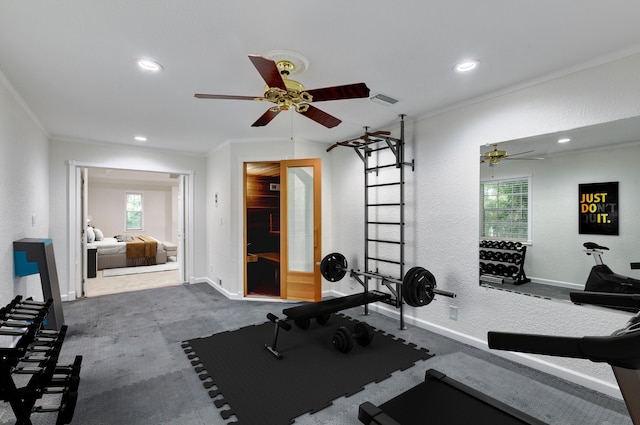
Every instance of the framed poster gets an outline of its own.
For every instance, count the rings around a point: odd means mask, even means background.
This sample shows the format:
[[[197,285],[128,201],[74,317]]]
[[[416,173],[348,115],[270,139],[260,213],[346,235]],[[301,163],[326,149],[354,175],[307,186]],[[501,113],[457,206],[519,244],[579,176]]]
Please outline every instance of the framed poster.
[[[601,183],[579,184],[579,234],[619,235],[619,215],[618,182]]]

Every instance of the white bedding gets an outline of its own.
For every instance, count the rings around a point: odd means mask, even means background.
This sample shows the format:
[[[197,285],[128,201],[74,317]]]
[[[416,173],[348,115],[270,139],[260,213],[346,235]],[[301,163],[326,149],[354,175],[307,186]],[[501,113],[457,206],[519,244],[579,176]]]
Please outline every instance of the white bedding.
[[[116,238],[112,237],[105,237],[100,241],[95,241],[86,245],[90,249],[97,248],[97,255],[104,254],[102,255],[113,254],[126,254],[126,242],[118,242]],[[157,251],[164,251],[164,246],[161,241],[156,240],[158,239],[152,238],[157,241]]]

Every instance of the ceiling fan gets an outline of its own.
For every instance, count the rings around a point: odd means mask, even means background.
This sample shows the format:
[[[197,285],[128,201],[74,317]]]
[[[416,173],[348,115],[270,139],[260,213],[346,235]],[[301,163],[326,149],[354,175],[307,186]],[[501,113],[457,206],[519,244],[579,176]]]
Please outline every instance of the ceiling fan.
[[[532,150],[526,151],[513,154],[509,154],[507,151],[498,149],[498,143],[493,143],[493,150],[480,155],[480,162],[483,163],[488,162],[490,166],[494,166],[498,164],[503,160],[540,160],[544,158],[513,158],[513,156],[526,154],[534,151]]]
[[[365,83],[359,83],[308,90],[299,82],[289,79],[289,75],[295,72],[296,66],[293,61],[284,59],[276,61],[259,55],[249,55],[250,60],[266,83],[263,96],[245,96],[206,94],[195,93],[194,97],[202,99],[217,99],[267,101],[276,105],[270,108],[251,125],[254,127],[265,126],[275,118],[281,111],[293,108],[299,113],[311,119],[328,128],[334,127],[341,123],[341,120],[313,106],[310,102],[315,102],[337,100],[368,97],[370,92]]]

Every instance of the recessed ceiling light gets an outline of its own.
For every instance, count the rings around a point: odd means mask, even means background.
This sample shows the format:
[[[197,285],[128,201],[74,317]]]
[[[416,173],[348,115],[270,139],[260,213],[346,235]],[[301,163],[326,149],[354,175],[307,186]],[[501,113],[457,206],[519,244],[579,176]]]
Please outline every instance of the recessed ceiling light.
[[[569,138],[562,138],[558,140],[557,143],[566,143],[571,141],[571,139]]]
[[[466,60],[460,62],[456,64],[455,69],[456,71],[461,72],[468,72],[474,69],[478,66],[479,62],[476,60]]]
[[[139,59],[137,62],[138,66],[142,69],[146,71],[153,72],[158,72],[162,70],[164,68],[160,64],[152,60],[148,59]]]
[[[139,142],[145,142],[147,141],[147,137],[143,136],[135,136],[134,139]]]

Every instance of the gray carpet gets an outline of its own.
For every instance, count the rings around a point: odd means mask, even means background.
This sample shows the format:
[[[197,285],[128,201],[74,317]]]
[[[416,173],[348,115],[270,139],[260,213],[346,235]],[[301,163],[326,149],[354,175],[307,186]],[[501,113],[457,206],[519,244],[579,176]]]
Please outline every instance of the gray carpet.
[[[229,301],[206,283],[171,287],[85,299],[63,304],[68,332],[61,355],[61,362],[71,363],[76,353],[84,356],[77,409],[73,421],[75,425],[112,425],[116,424],[155,425],[213,425],[226,423],[212,402],[181,348],[181,341],[264,322],[267,312],[280,313],[287,305],[269,302]],[[370,384],[353,396],[337,399],[331,406],[316,413],[304,415],[295,420],[296,425],[358,425],[357,406],[366,400],[379,405],[422,381],[426,369],[434,368],[472,387],[477,388],[540,419],[553,424],[631,424],[624,403],[441,336],[413,327],[403,331],[398,330],[398,322],[373,312],[366,320],[373,326],[429,350],[436,357],[422,361],[404,371],[398,371],[382,382]],[[9,405],[3,402],[0,406],[0,424],[15,423]],[[33,424],[55,424],[55,416],[50,414],[33,414]],[[351,317],[358,317],[361,309],[346,310]],[[423,407],[428,424],[428,399]],[[259,344],[270,341],[255,341]]]

